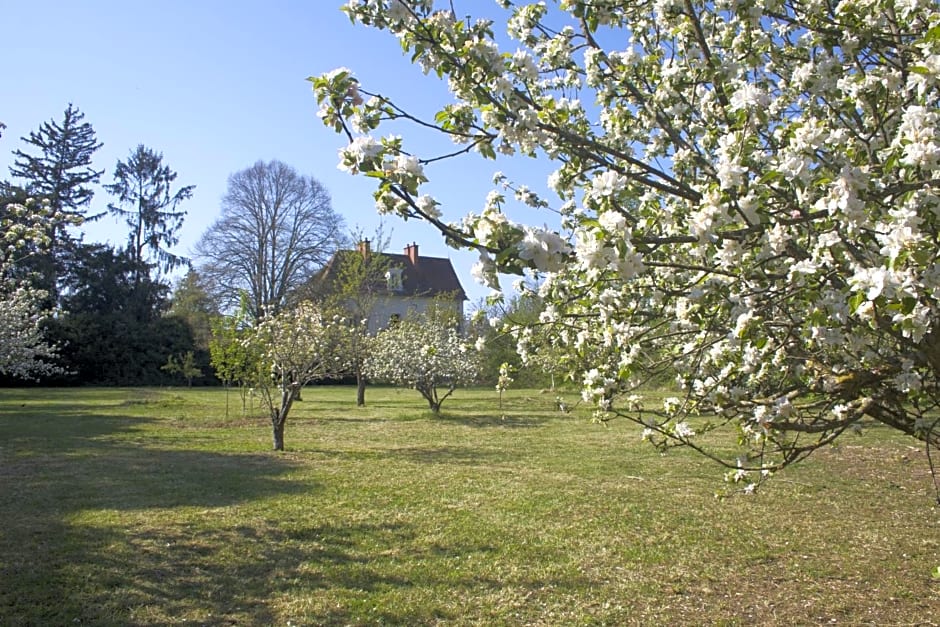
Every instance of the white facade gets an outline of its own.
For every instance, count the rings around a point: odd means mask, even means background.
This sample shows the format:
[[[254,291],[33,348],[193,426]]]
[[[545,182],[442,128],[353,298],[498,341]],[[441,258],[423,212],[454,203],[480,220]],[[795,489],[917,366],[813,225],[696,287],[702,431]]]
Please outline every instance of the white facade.
[[[391,320],[405,318],[409,313],[420,314],[426,311],[434,303],[444,306],[451,306],[461,322],[463,318],[463,301],[459,299],[446,300],[427,297],[411,296],[383,295],[378,297],[368,320],[368,330],[370,334],[374,334],[388,326]]]

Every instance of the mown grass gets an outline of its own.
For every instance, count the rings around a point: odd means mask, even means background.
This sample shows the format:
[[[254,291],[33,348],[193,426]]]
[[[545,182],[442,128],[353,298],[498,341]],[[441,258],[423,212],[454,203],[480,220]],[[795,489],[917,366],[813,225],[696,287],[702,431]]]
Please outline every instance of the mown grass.
[[[940,582],[930,576],[940,564],[940,519],[923,450],[877,426],[779,476],[754,497],[719,498],[721,470],[687,451],[661,456],[639,441],[637,430],[624,423],[590,425],[586,412],[556,412],[552,395],[521,389],[505,394],[502,412],[492,390],[460,391],[434,419],[411,390],[369,389],[367,408],[356,409],[351,388],[308,388],[288,422],[285,454],[270,453],[270,427],[257,408],[243,415],[237,393],[231,393],[226,418],[224,390],[84,389],[0,390],[0,625],[116,624],[295,625],[396,624],[511,625],[732,624],[935,624],[940,618]]]

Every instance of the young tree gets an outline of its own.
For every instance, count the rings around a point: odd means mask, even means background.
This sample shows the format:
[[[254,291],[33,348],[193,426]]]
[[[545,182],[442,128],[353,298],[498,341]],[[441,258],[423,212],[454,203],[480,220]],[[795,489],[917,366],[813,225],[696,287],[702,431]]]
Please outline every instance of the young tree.
[[[318,379],[341,376],[347,371],[344,343],[345,321],[338,317],[325,317],[313,303],[305,302],[296,306],[263,318],[259,324],[250,330],[245,341],[250,354],[259,355],[257,385],[271,418],[274,450],[284,450],[284,431],[289,412],[301,388],[308,383]]]
[[[114,173],[114,182],[104,188],[111,194],[117,197],[117,203],[108,204],[109,212],[124,219],[129,229],[127,252],[140,268],[156,264],[164,273],[187,263],[185,259],[170,252],[168,248],[178,243],[178,233],[182,226],[186,212],[178,209],[180,203],[191,198],[195,185],[184,186],[171,193],[171,187],[177,176],[163,161],[163,155],[139,144],[130,154],[127,161],[118,161]]]
[[[234,315],[224,315],[211,319],[211,337],[209,344],[210,362],[218,379],[222,381],[226,391],[226,416],[228,416],[228,389],[234,383],[239,384],[242,403],[242,412],[246,411],[248,396],[248,387],[253,385],[259,369],[257,364],[258,356],[251,352],[253,347],[246,341],[251,329],[248,319],[246,307],[242,306]]]
[[[495,386],[499,396],[499,407],[502,411],[503,403],[503,393],[507,390],[514,380],[512,376],[513,370],[512,366],[508,363],[504,362],[500,366],[498,372],[498,378]]]
[[[202,371],[196,364],[195,356],[193,351],[188,351],[179,355],[170,355],[161,369],[171,374],[178,374],[184,378],[187,382],[187,387],[192,387],[192,382],[194,377],[202,376]]]
[[[99,216],[86,217],[84,208],[89,204],[94,193],[92,186],[98,182],[102,173],[91,167],[93,154],[101,147],[90,124],[83,121],[85,115],[70,103],[66,109],[61,123],[53,121],[43,123],[38,130],[20,139],[37,150],[38,154],[30,154],[21,150],[14,151],[15,161],[9,169],[12,176],[21,179],[29,194],[47,200],[54,215],[61,214],[69,219],[52,221],[48,227],[47,261],[44,265],[44,287],[56,301],[58,294],[59,266],[61,256],[73,244],[66,229],[70,224],[80,224],[83,219],[94,219]]]
[[[355,21],[392,32],[425,72],[445,78],[454,98],[430,120],[415,118],[383,96],[368,93],[345,68],[313,79],[324,122],[346,136],[340,167],[378,179],[377,204],[383,211],[428,220],[455,242],[481,251],[479,275],[494,286],[496,271],[537,274],[546,307],[542,316],[578,369],[584,398],[595,402],[600,420],[621,416],[638,423],[658,446],[689,445],[729,467],[728,478],[750,489],[775,470],[799,460],[870,418],[924,441],[929,448],[940,446],[940,246],[940,9],[935,2],[851,0],[835,3],[776,1],[636,3],[565,0],[552,10],[545,3],[499,3],[509,14],[498,21],[460,19],[449,1],[399,0],[389,4],[361,0],[343,7]],[[376,139],[371,134],[385,121],[417,120],[464,147],[440,156],[469,154],[541,157],[558,165],[548,182],[559,203],[502,177],[479,212],[454,225],[445,224],[421,188],[437,155],[418,155],[399,137]],[[560,216],[556,227],[522,224],[510,219],[507,190],[525,205]],[[657,406],[642,400],[643,382],[666,371],[675,374],[676,396]],[[504,23],[516,52],[502,52],[492,26]]]
[[[222,202],[222,216],[203,235],[196,247],[199,270],[208,283],[216,287],[220,301],[230,306],[236,305],[233,296],[245,291],[249,296],[249,313],[257,319],[263,312],[276,313],[284,306],[290,294],[310,278],[331,256],[343,240],[343,219],[332,209],[329,193],[315,178],[300,175],[293,168],[279,161],[260,162],[229,177],[228,188]]]
[[[472,329],[478,338],[478,345],[484,365],[483,370],[487,383],[495,382],[500,365],[505,362],[511,366],[516,374],[517,384],[523,387],[549,387],[554,390],[557,382],[555,377],[564,375],[566,352],[556,349],[552,325],[543,323],[539,318],[545,306],[537,295],[529,291],[522,291],[509,298],[479,309],[471,318]],[[527,350],[523,356],[518,353],[519,333],[524,334]]]
[[[371,240],[359,233],[353,234],[352,238],[359,243],[356,251],[341,251],[335,255],[332,262],[336,267],[327,269],[315,278],[308,293],[328,310],[340,311],[349,322],[347,344],[349,363],[357,383],[357,406],[364,406],[367,381],[364,365],[371,345],[369,323],[381,295],[386,290],[387,282],[385,276],[389,266],[389,258],[381,253],[389,243],[380,227]]]
[[[479,375],[480,367],[479,355],[468,341],[458,333],[459,322],[453,312],[445,307],[432,306],[423,313],[410,315],[377,334],[372,340],[366,359],[364,368],[366,376],[373,380],[416,389],[428,402],[430,410],[438,415],[442,403],[450,396],[457,387],[474,383]]]

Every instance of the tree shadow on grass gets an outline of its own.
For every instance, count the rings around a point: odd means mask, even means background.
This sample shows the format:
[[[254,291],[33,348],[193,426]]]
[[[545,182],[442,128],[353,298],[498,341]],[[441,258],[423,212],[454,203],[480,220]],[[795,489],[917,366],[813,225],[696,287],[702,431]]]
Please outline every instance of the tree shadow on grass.
[[[477,428],[532,429],[547,423],[552,419],[544,415],[530,415],[522,416],[511,413],[501,413],[490,410],[476,412],[470,411],[461,411],[457,413],[447,413],[446,408],[438,418],[440,421]]]
[[[484,466],[512,461],[516,458],[506,452],[493,449],[489,450],[484,450],[479,447],[470,447],[447,445],[439,446],[399,447],[389,449],[383,452],[385,457],[396,459],[405,459],[412,462],[427,464],[440,464],[449,465],[454,464],[474,466]]]
[[[284,477],[296,464],[282,457],[157,448],[128,441],[149,419],[77,412],[64,415],[47,406],[32,416],[9,410],[0,415],[0,518],[4,521],[0,534],[0,624],[64,624],[87,621],[118,624],[138,622],[129,618],[134,602],[114,595],[135,580],[121,573],[135,572],[171,589],[181,598],[197,591],[181,585],[187,576],[177,571],[172,556],[165,555],[164,567],[149,573],[139,571],[142,553],[133,549],[134,545],[146,541],[148,523],[136,528],[122,528],[128,519],[152,520],[153,534],[174,536],[177,532],[163,527],[161,519],[177,520],[185,508],[222,509],[264,498],[280,498],[315,491],[317,486]],[[215,528],[200,524],[200,535],[215,535]],[[172,604],[172,598],[151,598],[155,605]],[[161,540],[164,547],[173,547],[173,537]]]
[[[278,455],[206,452],[179,448],[156,448],[162,440],[148,441],[150,419],[93,414],[57,416],[47,409],[28,418],[9,411],[0,416],[0,605],[0,625],[61,624],[178,624],[184,620],[206,625],[255,624],[356,624],[364,621],[409,624],[458,621],[465,615],[446,601],[451,590],[465,598],[500,590],[505,583],[469,569],[451,573],[450,564],[474,555],[477,562],[490,559],[496,546],[468,538],[427,541],[414,523],[397,519],[394,512],[374,512],[329,524],[305,511],[316,506],[322,485],[291,477],[302,463]],[[382,452],[426,463],[481,463],[479,450],[458,447],[416,448]],[[382,604],[381,599],[424,599],[429,591],[444,595],[441,600]],[[293,502],[289,507],[269,511],[264,502]],[[539,577],[523,586],[538,589],[547,583]],[[547,581],[556,588],[573,582]]]
[[[484,467],[519,460],[517,456],[506,450],[495,448],[485,449],[479,446],[443,445],[424,445],[406,446],[392,445],[367,449],[345,450],[313,447],[298,449],[300,453],[314,455],[318,457],[337,459],[345,461],[372,461],[379,464],[385,461],[404,461],[423,464],[461,465],[480,466]]]

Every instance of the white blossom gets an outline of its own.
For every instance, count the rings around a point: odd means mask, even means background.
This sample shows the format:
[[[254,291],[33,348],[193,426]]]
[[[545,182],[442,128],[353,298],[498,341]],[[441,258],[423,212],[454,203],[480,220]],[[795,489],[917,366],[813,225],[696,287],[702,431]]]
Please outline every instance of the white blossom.
[[[615,171],[608,170],[597,176],[593,179],[591,188],[594,195],[600,197],[608,197],[618,192],[624,188],[626,179]]]
[[[441,403],[458,387],[471,384],[479,374],[480,358],[478,351],[473,350],[475,344],[459,335],[453,313],[436,304],[424,313],[409,315],[394,325],[378,333],[371,343],[364,370],[369,379],[415,389],[425,398],[434,412],[439,412]]]
[[[360,0],[347,8],[356,21],[393,31],[424,71],[445,76],[451,96],[436,117],[420,121],[421,129],[439,126],[473,158],[497,156],[508,172],[524,156],[552,162],[548,180],[511,182],[500,173],[480,215],[467,215],[447,237],[483,251],[474,276],[497,290],[499,272],[523,274],[546,306],[539,323],[598,413],[635,420],[654,445],[678,439],[703,415],[717,432],[695,443],[730,461],[732,479],[752,490],[778,466],[789,464],[796,446],[820,447],[863,416],[893,416],[891,426],[916,437],[926,438],[916,409],[940,403],[940,372],[932,359],[911,357],[933,353],[940,316],[940,141],[937,96],[940,85],[940,8],[931,0],[847,0],[835,3],[656,1],[652,3],[582,2],[503,3],[506,18],[454,28],[455,19],[444,2],[402,0],[418,17],[406,25],[387,25],[401,8],[370,0]],[[350,77],[341,73],[313,83],[326,125],[348,133]],[[663,422],[644,423],[627,401],[651,375],[668,371],[675,374],[675,393],[662,408],[647,411]],[[345,169],[374,171],[378,154],[354,146],[343,156]],[[380,209],[402,213],[395,195],[385,190],[397,181],[390,175],[380,182]],[[527,360],[536,357],[530,326],[511,330]],[[418,119],[393,110],[389,122],[400,125]],[[558,195],[556,205],[540,197],[540,185]],[[415,202],[421,195],[397,186]]]
[[[58,224],[63,226],[76,221],[61,215],[56,215],[47,203],[42,204],[30,198],[23,204],[10,203],[0,209],[0,374],[26,379],[63,372],[55,363],[58,357],[57,347],[50,344],[45,337],[41,323],[53,313],[44,309],[42,304],[46,296],[45,292],[34,287],[17,273],[17,265],[22,256],[30,255],[30,246],[41,250],[49,244],[48,227]]]
[[[360,136],[353,139],[351,143],[339,151],[340,161],[338,168],[353,174],[359,173],[364,166],[367,169],[374,164],[375,159],[380,155],[383,149],[381,143],[368,136]]]

